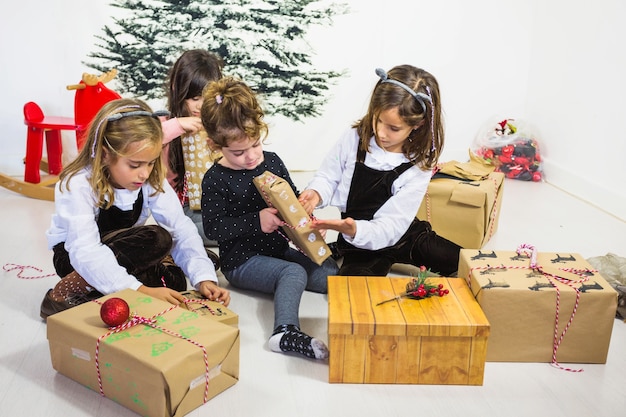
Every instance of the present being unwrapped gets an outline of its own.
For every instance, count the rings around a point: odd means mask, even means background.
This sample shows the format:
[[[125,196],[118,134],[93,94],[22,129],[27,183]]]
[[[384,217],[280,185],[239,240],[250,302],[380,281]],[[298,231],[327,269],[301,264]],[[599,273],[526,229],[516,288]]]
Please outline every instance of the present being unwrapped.
[[[473,249],[478,249],[483,247],[497,230],[503,191],[503,184],[504,174],[492,171],[485,179],[472,181],[450,176],[432,178],[417,214],[418,219],[429,221],[434,231],[439,235],[455,243],[464,248]]]
[[[237,382],[239,375],[239,330],[232,326],[208,319],[188,310],[148,296],[134,290],[124,290],[52,315],[47,320],[47,329],[52,365],[58,372],[144,416],[157,417],[183,416]],[[100,317],[100,303],[112,297],[119,297],[127,302],[135,319],[113,329],[108,328]]]
[[[525,252],[509,251],[486,251],[463,249],[460,255],[458,276],[467,280],[475,296],[491,325],[491,331],[487,352],[487,361],[504,362],[547,362],[580,363],[606,363],[617,303],[617,294],[611,286],[581,255],[574,253],[536,253],[536,268],[531,268],[531,259]]]
[[[286,223],[282,228],[288,237],[294,244],[298,248],[312,260],[320,265],[331,255],[331,251],[319,231],[311,228],[311,218],[298,200],[293,190],[288,182],[268,171],[253,179],[253,181],[256,187],[263,197],[269,207],[275,207],[279,213],[279,217]]]
[[[190,290],[180,293],[186,298],[186,302],[180,305],[183,307],[200,315],[220,322],[226,324],[237,327],[239,322],[237,314],[218,302],[208,300],[199,292],[195,290]]]

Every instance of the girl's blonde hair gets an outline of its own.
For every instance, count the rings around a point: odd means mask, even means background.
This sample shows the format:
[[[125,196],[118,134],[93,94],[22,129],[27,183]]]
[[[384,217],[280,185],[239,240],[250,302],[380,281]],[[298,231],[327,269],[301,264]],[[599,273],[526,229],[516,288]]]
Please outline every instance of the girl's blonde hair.
[[[377,82],[371,95],[367,114],[352,126],[357,129],[360,140],[360,148],[369,152],[369,144],[371,136],[376,136],[376,126],[380,113],[397,106],[399,115],[408,126],[419,126],[412,131],[402,145],[403,155],[424,170],[429,170],[435,167],[443,149],[444,139],[444,131],[439,88],[437,80],[431,74],[424,70],[410,65],[401,65],[393,68]],[[402,84],[412,90],[413,94],[397,84]],[[415,95],[428,98],[423,100]]]
[[[249,86],[242,81],[233,77],[225,77],[207,85],[203,92],[203,103],[201,109],[201,119],[205,130],[212,143],[213,147],[219,149],[227,147],[230,142],[245,137],[256,140],[264,141],[268,133],[268,125],[263,121],[264,113],[260,106],[256,95]]]
[[[129,146],[134,143],[145,141],[142,149],[153,146],[161,149],[163,137],[161,122],[157,117],[163,113],[154,113],[146,103],[137,99],[118,99],[105,104],[96,115],[89,126],[87,140],[83,148],[75,159],[64,168],[59,176],[61,193],[65,189],[69,191],[69,180],[82,169],[89,167],[91,172],[89,182],[97,199],[98,206],[105,209],[111,207],[114,203],[114,188],[111,183],[108,166],[104,161],[104,148],[110,150],[109,154],[110,162],[115,162],[120,156],[125,157]],[[154,166],[147,181],[157,192],[164,192],[163,185],[166,173],[160,154]]]

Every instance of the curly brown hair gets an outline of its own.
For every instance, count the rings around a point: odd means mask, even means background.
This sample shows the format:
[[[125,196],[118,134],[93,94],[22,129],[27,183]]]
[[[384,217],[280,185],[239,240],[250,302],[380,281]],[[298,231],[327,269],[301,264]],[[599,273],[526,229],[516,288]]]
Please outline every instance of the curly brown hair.
[[[240,139],[244,137],[264,140],[268,133],[268,125],[263,121],[264,113],[260,105],[255,92],[244,82],[234,77],[225,77],[208,85],[203,92],[203,103],[201,109],[201,118],[204,128],[215,147],[220,149],[227,146],[231,141]]]

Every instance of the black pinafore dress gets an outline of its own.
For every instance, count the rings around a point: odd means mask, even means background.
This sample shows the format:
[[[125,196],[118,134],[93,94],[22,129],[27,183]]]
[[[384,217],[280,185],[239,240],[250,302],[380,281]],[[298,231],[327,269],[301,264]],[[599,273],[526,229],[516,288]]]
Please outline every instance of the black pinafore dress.
[[[386,276],[394,263],[402,263],[429,267],[432,271],[447,275],[453,274],[457,270],[460,247],[433,232],[430,223],[414,218],[405,234],[392,246],[373,251],[358,248],[350,244],[339,234],[337,243],[340,254],[344,257],[339,275],[379,276]],[[376,212],[392,195],[392,184],[398,177],[412,166],[412,162],[406,162],[391,170],[383,171],[372,169],[365,165],[365,151],[359,147],[345,212],[341,214],[342,218],[350,217],[356,220],[371,220]]]

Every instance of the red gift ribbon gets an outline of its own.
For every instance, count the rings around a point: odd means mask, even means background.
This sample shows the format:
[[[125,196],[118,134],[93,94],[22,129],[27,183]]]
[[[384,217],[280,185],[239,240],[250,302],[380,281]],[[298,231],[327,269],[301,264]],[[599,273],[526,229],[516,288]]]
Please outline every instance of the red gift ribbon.
[[[27,265],[20,265],[11,263],[3,264],[3,270],[9,272],[15,270],[19,270],[17,277],[21,279],[37,279],[51,277],[57,274],[53,273],[48,274],[35,276],[24,276],[22,275],[26,269],[33,269],[39,272],[43,272],[42,269],[33,266]]]
[[[167,334],[184,340],[202,349],[205,368],[205,380],[204,403],[208,402],[209,374],[209,366],[206,348],[202,345],[191,339],[162,327],[156,324],[156,318],[173,310],[179,306],[174,305],[169,308],[148,318],[133,314],[129,320],[118,326],[110,328],[108,332],[98,338],[96,345],[95,360],[97,376],[101,396],[105,395],[103,390],[99,360],[99,349],[101,341],[113,334],[121,332],[141,324],[157,329]],[[94,300],[95,303],[102,304],[98,300]]]
[[[525,244],[521,244],[516,251],[518,255],[527,255],[530,259],[529,266],[509,266],[504,268],[511,269],[530,269],[540,273],[547,278],[556,290],[556,303],[555,322],[553,344],[552,360],[551,364],[560,369],[571,372],[583,372],[583,369],[575,369],[563,366],[556,360],[557,352],[569,327],[570,327],[578,308],[580,299],[580,291],[575,285],[588,281],[589,277],[584,273],[591,272],[598,272],[590,269],[578,270],[571,268],[559,268],[559,270],[580,276],[581,280],[572,280],[555,275],[544,271],[541,266],[537,265],[537,251],[533,245]],[[554,281],[557,281],[568,286],[574,290],[576,294],[575,304],[565,327],[561,333],[558,332],[560,309],[560,290]],[[475,270],[493,268],[490,266],[476,267],[470,269],[470,275],[467,279],[469,284],[471,273]]]

